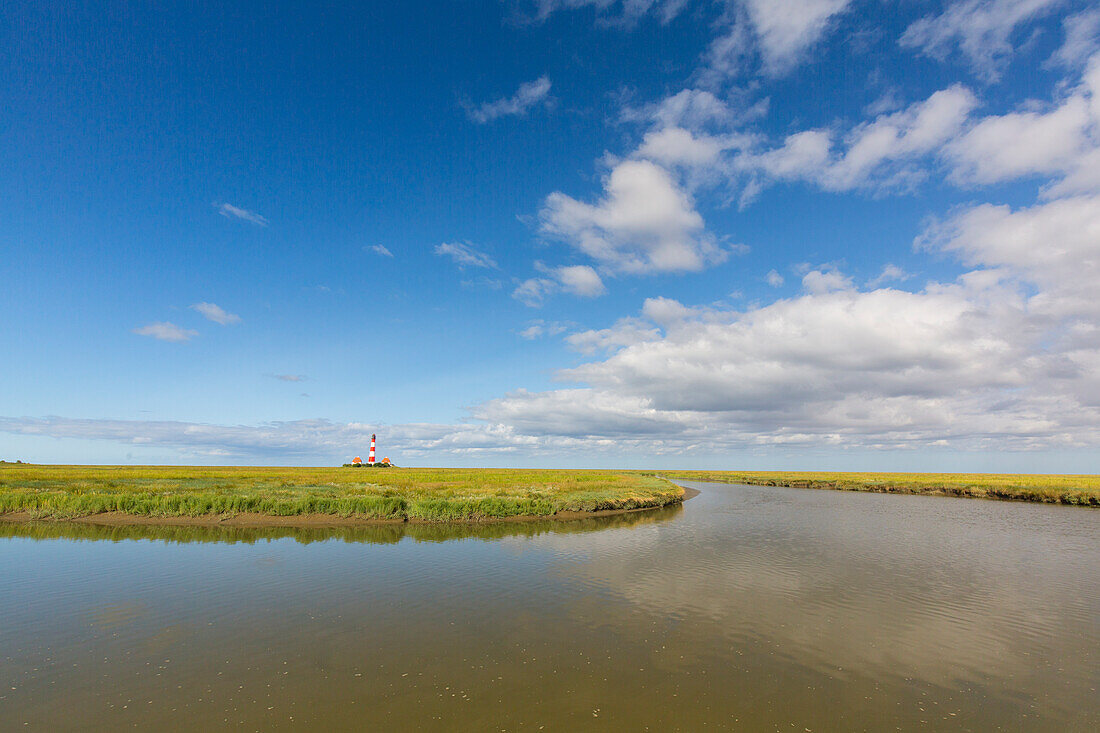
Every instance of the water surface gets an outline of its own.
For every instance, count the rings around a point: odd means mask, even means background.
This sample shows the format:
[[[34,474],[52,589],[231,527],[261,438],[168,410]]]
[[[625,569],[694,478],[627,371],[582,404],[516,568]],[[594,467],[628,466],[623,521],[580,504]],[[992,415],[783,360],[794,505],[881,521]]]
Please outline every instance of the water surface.
[[[1092,731],[1100,726],[1100,512],[1089,509],[929,497],[686,483],[704,492],[680,508],[576,522],[461,526],[405,525],[347,529],[96,528],[83,525],[0,525],[0,730],[156,728],[467,730],[933,730]]]

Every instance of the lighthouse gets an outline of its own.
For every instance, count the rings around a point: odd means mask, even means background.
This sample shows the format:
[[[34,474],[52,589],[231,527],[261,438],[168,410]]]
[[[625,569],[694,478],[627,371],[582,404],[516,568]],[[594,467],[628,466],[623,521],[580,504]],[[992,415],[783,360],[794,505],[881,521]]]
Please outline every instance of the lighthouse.
[[[376,461],[375,453],[376,445],[376,435],[372,433],[370,447],[368,458],[368,465],[374,465]]]

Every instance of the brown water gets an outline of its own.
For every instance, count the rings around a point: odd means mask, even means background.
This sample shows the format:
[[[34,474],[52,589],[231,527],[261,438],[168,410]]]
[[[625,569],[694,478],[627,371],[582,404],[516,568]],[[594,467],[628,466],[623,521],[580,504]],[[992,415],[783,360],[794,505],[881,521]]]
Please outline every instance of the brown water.
[[[395,526],[350,530],[99,528],[68,525],[0,526],[0,730],[158,729],[589,730],[932,730],[1093,731],[1100,726],[1100,511],[985,501],[690,483],[704,492],[681,508],[575,523],[500,524],[480,527]]]

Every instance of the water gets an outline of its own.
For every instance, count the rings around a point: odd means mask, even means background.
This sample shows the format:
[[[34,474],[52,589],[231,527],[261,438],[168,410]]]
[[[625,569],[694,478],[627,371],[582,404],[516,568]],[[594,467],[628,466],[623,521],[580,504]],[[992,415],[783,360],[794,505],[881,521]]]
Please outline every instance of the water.
[[[1093,731],[1100,720],[1100,511],[974,500],[687,483],[703,492],[680,508],[572,523],[507,523],[475,527],[391,526],[349,530],[97,528],[80,525],[0,525],[0,730],[191,729],[563,730],[808,730]]]

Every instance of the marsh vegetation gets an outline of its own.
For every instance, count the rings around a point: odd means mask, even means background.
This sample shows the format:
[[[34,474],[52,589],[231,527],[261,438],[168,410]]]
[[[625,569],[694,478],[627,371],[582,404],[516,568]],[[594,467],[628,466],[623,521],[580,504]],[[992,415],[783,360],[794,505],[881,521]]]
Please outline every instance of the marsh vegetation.
[[[739,484],[889,493],[924,494],[1028,501],[1091,506],[1100,506],[1100,475],[993,474],[900,473],[729,471],[671,471],[658,473],[671,479]]]
[[[606,471],[477,469],[400,469],[369,473],[336,468],[97,466],[39,466],[10,464],[0,467],[0,514],[24,513],[30,518],[61,519],[108,513],[153,517],[186,517],[249,514],[283,517],[322,515],[369,520],[469,521],[662,507],[682,501],[684,490],[663,479],[639,473]]]

